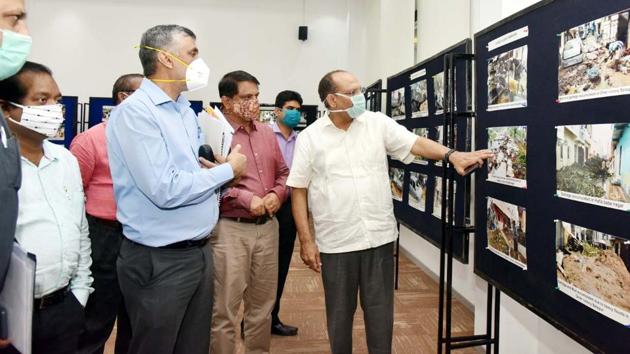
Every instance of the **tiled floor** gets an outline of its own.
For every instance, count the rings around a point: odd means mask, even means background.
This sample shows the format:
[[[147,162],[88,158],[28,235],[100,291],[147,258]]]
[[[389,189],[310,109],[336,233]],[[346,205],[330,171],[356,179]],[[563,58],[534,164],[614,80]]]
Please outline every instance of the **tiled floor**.
[[[321,354],[330,352],[326,332],[323,290],[320,276],[303,265],[299,257],[299,249],[296,241],[296,249],[286,285],[281,310],[281,318],[283,322],[299,327],[299,334],[294,337],[285,337],[273,336],[271,350],[273,354],[288,353]],[[399,289],[395,294],[395,315],[393,353],[403,354],[424,353],[436,353],[438,288],[437,283],[405,257],[401,255]],[[453,335],[469,335],[473,333],[473,313],[459,302],[453,301]],[[362,313],[359,307],[355,319],[353,340],[354,342],[354,353],[367,353]],[[113,353],[113,337],[107,343],[106,353]],[[479,349],[458,350],[461,354],[480,353]],[[239,354],[245,352],[239,342]]]

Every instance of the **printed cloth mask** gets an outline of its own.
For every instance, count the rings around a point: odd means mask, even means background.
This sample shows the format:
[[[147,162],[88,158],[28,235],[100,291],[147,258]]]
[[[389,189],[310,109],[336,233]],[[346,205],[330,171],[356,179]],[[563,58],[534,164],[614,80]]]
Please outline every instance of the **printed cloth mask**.
[[[198,58],[194,60],[189,64],[177,56],[171,53],[158,48],[155,48],[147,46],[143,46],[144,48],[164,53],[170,56],[174,59],[178,61],[186,67],[186,79],[176,79],[172,80],[168,79],[153,79],[154,82],[186,82],[187,91],[191,92],[198,90],[207,86],[209,81],[210,69],[202,58]]]
[[[16,74],[23,66],[30,52],[32,44],[32,38],[29,36],[6,30],[0,30],[2,33],[2,37],[0,49],[0,80],[3,80]]]
[[[337,95],[349,98],[352,102],[352,106],[346,109],[338,110],[330,110],[330,112],[347,112],[350,117],[354,119],[358,117],[363,114],[366,110],[366,101],[365,96],[361,93],[351,96],[339,93],[334,94]]]
[[[295,109],[283,109],[283,112],[284,116],[282,120],[283,124],[287,126],[287,127],[294,128],[297,126],[301,119],[301,114],[299,110]]]
[[[242,98],[239,103],[234,104],[233,112],[248,121],[258,120],[260,115],[259,103],[258,103],[257,99],[253,98],[253,99],[242,100]]]
[[[16,121],[9,117],[7,118],[14,123],[28,129],[36,132],[50,138],[56,137],[63,124],[65,119],[63,105],[58,104],[35,106],[26,106],[10,102],[12,106],[22,108],[22,115],[20,121]]]

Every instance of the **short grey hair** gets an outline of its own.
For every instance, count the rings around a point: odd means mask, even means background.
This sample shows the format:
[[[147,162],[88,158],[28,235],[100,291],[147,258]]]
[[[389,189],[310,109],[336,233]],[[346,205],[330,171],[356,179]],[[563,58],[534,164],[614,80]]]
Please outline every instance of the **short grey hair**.
[[[142,36],[139,51],[139,57],[143,68],[144,74],[147,77],[155,73],[157,64],[157,56],[158,52],[147,47],[166,50],[167,51],[173,50],[173,45],[176,39],[176,36],[181,34],[196,39],[195,34],[189,29],[185,27],[177,25],[158,25],[148,29]]]

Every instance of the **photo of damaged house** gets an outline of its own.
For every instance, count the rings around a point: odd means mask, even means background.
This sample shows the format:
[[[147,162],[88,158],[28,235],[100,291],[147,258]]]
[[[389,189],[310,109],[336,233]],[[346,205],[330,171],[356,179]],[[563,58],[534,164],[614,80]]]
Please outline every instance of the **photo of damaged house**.
[[[390,167],[389,172],[391,192],[392,192],[392,198],[398,201],[402,201],[403,197],[403,189],[404,171],[403,169]]]
[[[427,82],[426,80],[422,80],[415,83],[411,84],[410,88],[411,90],[411,106],[412,118],[423,117],[428,116],[428,103]]]
[[[526,188],[527,150],[527,126],[514,126],[512,127],[502,127],[488,128],[488,147],[495,155],[494,159],[488,161],[488,180],[494,182],[521,188]]]
[[[556,221],[556,263],[558,287],[563,292],[599,312],[625,325],[630,325],[630,241],[598,231],[561,221]],[[602,300],[606,305],[602,306]]]
[[[528,46],[522,46],[491,58],[488,62],[488,76],[487,80],[488,98],[488,111],[523,107],[527,106],[527,66]]]
[[[610,124],[574,125],[557,127],[556,159],[557,181],[558,196],[591,204],[622,210],[630,210],[630,123],[613,123]]]
[[[559,102],[625,94],[630,94],[630,49],[628,45],[629,28],[628,24],[630,10],[624,10],[574,27],[560,34],[558,88]]]
[[[444,98],[444,72],[441,72],[433,77],[434,92],[435,108],[436,110],[435,115],[443,114],[444,112],[445,99]]]
[[[404,87],[391,92],[391,117],[396,120],[405,119],[405,89]]]
[[[526,213],[525,208],[489,197],[487,203],[487,241],[489,250],[523,269],[527,269],[526,234]]]
[[[416,172],[410,172],[410,180],[409,197],[408,204],[412,207],[416,209],[421,211],[425,211],[426,207],[426,196],[428,176],[424,174]]]
[[[428,128],[416,128],[412,130],[417,136],[425,138],[428,138]],[[417,155],[412,162],[418,164],[428,164],[428,160],[423,157],[419,155]]]

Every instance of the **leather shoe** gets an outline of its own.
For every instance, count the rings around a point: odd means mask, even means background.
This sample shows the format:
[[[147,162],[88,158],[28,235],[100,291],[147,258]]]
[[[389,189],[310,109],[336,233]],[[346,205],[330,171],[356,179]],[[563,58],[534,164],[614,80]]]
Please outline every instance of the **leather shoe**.
[[[271,331],[272,334],[282,336],[293,336],[297,335],[298,331],[298,328],[293,326],[283,324],[282,322],[279,322],[272,324]]]

